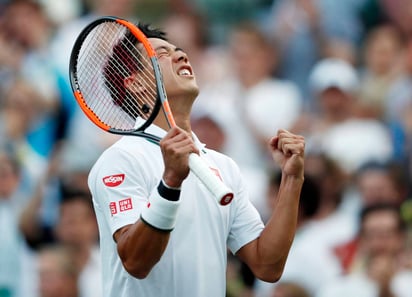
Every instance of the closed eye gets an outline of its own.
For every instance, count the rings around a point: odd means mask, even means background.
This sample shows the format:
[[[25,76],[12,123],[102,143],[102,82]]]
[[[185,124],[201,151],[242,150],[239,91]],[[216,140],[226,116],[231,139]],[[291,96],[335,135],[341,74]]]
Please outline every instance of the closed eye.
[[[159,47],[155,49],[156,53],[158,57],[167,56],[169,56],[171,52],[171,50],[166,47],[162,47],[164,46],[160,47]]]

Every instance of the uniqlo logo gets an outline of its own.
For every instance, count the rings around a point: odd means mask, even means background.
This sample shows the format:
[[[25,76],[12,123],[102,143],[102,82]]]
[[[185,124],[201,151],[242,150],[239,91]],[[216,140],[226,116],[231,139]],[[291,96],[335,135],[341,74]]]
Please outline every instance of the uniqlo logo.
[[[127,199],[120,200],[119,203],[119,208],[120,212],[122,212],[130,210],[133,208],[132,203],[132,202],[131,198],[125,198]]]
[[[117,213],[117,209],[116,202],[110,202],[109,206],[110,208],[111,214],[113,215]]]

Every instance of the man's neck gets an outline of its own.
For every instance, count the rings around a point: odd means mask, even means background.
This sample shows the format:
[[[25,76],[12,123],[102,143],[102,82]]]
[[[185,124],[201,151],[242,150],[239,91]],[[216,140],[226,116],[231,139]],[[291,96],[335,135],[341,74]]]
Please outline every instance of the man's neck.
[[[190,133],[192,132],[191,128],[190,117],[192,105],[193,101],[186,98],[173,98],[172,100],[168,100],[173,117],[176,124],[179,127]],[[169,125],[165,115],[163,111],[161,110],[158,115],[154,121],[156,125],[167,131],[169,130]]]

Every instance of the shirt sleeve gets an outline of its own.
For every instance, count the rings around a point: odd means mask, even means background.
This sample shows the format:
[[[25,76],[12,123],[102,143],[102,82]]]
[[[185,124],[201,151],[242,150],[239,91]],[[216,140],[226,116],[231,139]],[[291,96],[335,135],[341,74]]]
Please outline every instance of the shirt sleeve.
[[[135,156],[125,151],[118,148],[112,148],[104,153],[89,175],[89,186],[93,197],[93,201],[96,211],[99,211],[113,234],[119,229],[126,225],[133,224],[138,220],[143,209],[147,207],[149,195],[156,185],[155,180],[155,176],[151,173],[151,169],[146,166],[144,156]]]
[[[259,237],[264,228],[263,222],[259,213],[250,200],[248,191],[242,178],[239,172],[235,174],[237,176],[235,186],[232,188],[237,190],[235,194],[235,198],[232,203],[235,203],[232,215],[232,221],[227,242],[230,250],[234,254],[243,246]]]

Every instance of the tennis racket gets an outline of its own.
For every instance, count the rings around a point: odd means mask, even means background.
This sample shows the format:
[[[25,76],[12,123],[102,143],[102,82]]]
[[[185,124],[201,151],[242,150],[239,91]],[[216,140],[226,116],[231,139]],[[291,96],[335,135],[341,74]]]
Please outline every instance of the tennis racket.
[[[72,50],[70,61],[70,80],[72,89],[77,102],[88,118],[101,129],[114,134],[138,136],[159,144],[160,138],[145,131],[162,109],[170,127],[176,126],[167,98],[163,84],[162,77],[156,54],[148,39],[137,26],[126,20],[115,17],[102,17],[92,22],[85,27],[78,37]],[[214,196],[221,205],[228,205],[233,200],[233,193],[212,170],[199,155],[192,153],[189,157],[189,168]],[[125,79],[133,74],[138,77],[141,91],[132,91],[125,87]]]

